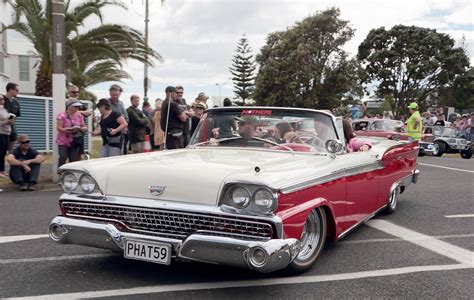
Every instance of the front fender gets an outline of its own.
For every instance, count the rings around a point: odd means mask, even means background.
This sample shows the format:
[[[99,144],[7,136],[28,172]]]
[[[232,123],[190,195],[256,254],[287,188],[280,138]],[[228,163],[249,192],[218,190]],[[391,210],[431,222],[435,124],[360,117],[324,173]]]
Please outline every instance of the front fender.
[[[315,198],[277,213],[277,216],[281,218],[283,225],[283,236],[285,239],[289,238],[293,238],[300,239],[307,218],[310,212],[314,209],[318,207],[324,207],[327,217],[328,224],[328,236],[335,238],[336,234],[336,223],[334,217],[334,211],[331,203],[327,199],[321,198]]]

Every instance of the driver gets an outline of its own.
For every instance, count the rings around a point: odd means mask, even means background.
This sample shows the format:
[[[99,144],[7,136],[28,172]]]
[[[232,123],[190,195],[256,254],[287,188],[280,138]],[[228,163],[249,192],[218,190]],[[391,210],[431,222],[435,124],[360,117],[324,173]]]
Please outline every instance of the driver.
[[[256,138],[257,132],[258,119],[254,116],[243,116],[239,117],[234,118],[238,121],[238,133],[241,137],[235,139],[220,141],[220,143],[231,146],[240,146],[265,147],[265,142],[261,140]]]

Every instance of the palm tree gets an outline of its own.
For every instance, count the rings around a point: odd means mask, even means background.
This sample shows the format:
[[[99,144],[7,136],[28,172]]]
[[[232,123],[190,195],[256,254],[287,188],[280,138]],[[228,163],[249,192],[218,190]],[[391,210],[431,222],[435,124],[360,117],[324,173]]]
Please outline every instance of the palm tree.
[[[111,0],[98,0],[86,1],[73,7],[70,6],[72,0],[65,0],[65,33],[66,39],[65,46],[66,75],[69,81],[79,86],[82,90],[97,83],[109,81],[119,81],[132,77],[122,69],[122,63],[127,59],[133,59],[153,66],[152,58],[161,61],[161,57],[157,52],[146,45],[143,35],[138,31],[127,26],[114,24],[103,24],[102,9],[109,6],[127,7],[119,1]],[[43,96],[52,96],[52,52],[51,48],[52,40],[52,0],[47,0],[44,6],[37,0],[18,0],[10,3],[15,11],[15,20],[11,25],[7,26],[2,30],[11,29],[24,35],[33,45],[41,59],[37,73],[36,86],[36,95]],[[84,24],[89,18],[94,16],[99,18],[101,25],[84,32]],[[90,95],[86,90],[84,95]]]

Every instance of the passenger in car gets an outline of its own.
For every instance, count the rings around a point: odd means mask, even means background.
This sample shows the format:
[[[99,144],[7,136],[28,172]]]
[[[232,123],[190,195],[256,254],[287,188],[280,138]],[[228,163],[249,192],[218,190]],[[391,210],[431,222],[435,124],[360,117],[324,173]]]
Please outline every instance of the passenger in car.
[[[303,143],[296,132],[294,132],[293,128],[288,122],[282,121],[284,122],[277,123],[275,126],[277,130],[276,137],[280,140],[277,142],[284,143]]]
[[[370,149],[372,147],[372,143],[369,141],[361,139],[356,138],[356,136],[354,133],[350,123],[346,120],[343,120],[343,127],[346,144],[346,148],[348,152],[366,151]]]

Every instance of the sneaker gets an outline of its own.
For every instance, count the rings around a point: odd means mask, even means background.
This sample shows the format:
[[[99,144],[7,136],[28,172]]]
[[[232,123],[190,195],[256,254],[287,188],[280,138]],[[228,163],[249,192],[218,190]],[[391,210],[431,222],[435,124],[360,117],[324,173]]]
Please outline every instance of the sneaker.
[[[27,191],[28,189],[27,185],[24,184],[20,186],[20,191]]]
[[[36,191],[36,189],[35,184],[29,184],[27,190],[30,191]]]

